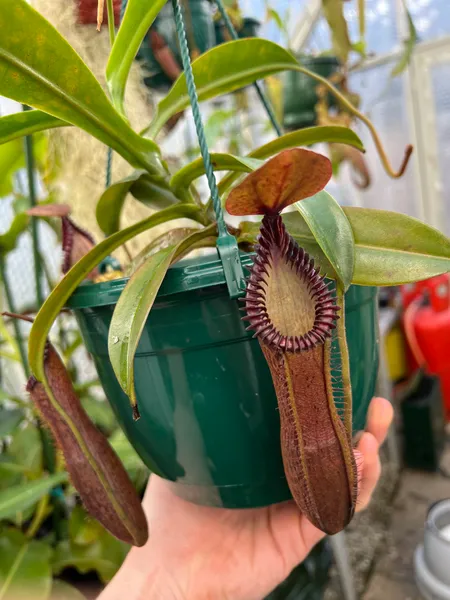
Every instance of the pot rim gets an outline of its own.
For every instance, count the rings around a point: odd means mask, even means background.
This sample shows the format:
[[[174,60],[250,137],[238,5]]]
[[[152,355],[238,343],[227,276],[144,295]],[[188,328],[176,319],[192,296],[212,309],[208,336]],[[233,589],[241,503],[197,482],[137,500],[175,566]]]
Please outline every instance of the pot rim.
[[[169,269],[157,295],[158,299],[183,293],[221,286],[225,287],[226,281],[222,263],[216,251],[207,255],[180,260]],[[125,277],[98,283],[86,281],[79,285],[67,302],[66,308],[77,310],[115,305],[121,293],[127,284],[129,277]],[[360,296],[355,299],[352,290],[366,288],[368,297],[363,302],[373,300],[377,293],[377,287],[352,285],[347,292],[346,311],[351,310],[362,303]],[[246,253],[240,252],[241,260],[244,270],[252,265],[254,253]]]
[[[427,518],[425,524],[425,528],[436,537],[450,548],[450,540],[441,533],[441,529],[436,525],[436,519],[443,514],[450,514],[450,499],[443,499],[438,501],[431,505],[428,511]]]

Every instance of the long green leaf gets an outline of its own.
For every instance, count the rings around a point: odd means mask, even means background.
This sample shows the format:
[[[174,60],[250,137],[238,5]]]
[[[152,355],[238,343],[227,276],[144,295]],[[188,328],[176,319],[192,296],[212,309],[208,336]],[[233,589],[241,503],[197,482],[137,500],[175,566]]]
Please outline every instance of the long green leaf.
[[[9,143],[0,146],[0,198],[9,195],[13,190],[14,186],[13,175],[24,164],[24,149],[22,141],[18,139],[7,142]]]
[[[340,143],[350,145],[364,152],[364,147],[359,137],[351,130],[345,127],[331,126],[319,126],[317,127],[307,128],[286,134],[271,141],[251,152],[245,159],[251,158],[263,160],[271,157],[283,150],[300,146],[308,146],[319,143]],[[219,191],[222,195],[239,177],[239,173],[230,173],[223,178],[219,183]]]
[[[39,110],[30,110],[8,115],[0,118],[0,144],[1,144],[38,132],[54,128],[61,127],[70,126],[70,124],[55,117]]]
[[[392,286],[421,280],[450,271],[450,240],[437,230],[411,217],[390,211],[352,207],[344,207],[344,211],[351,225],[355,242],[355,262],[352,284],[365,285]],[[282,216],[289,232],[299,244],[313,256],[326,274],[336,279],[333,268],[316,242],[306,222],[298,212],[290,212]],[[247,222],[241,225],[240,241],[246,243],[255,243],[260,224]]]
[[[296,59],[291,53],[274,43],[260,38],[248,38],[225,43],[213,48],[202,55],[192,63],[192,67],[197,88],[199,100],[204,101],[220,95],[229,93],[270,75],[298,66]],[[182,73],[166,96],[158,105],[157,111],[149,129],[150,136],[154,137],[170,117],[185,109],[189,104],[189,97],[184,73]]]
[[[0,411],[0,439],[10,434],[20,423],[24,419],[24,414],[22,410],[18,409],[7,409],[1,406]]]
[[[0,600],[31,598],[35,600],[48,600],[52,584],[51,565],[50,567],[51,549],[50,544],[40,541],[28,541],[20,530],[10,529],[3,532],[0,537]]]
[[[157,15],[167,0],[149,0],[145,3],[141,0],[128,0],[124,17],[111,51],[106,70],[107,82],[113,102],[117,109],[124,115],[124,100],[126,84],[132,63],[142,43]]]
[[[63,472],[40,479],[21,484],[0,492],[0,520],[12,518],[17,513],[25,510],[32,506],[52,489],[56,486],[67,481],[67,473]]]
[[[403,52],[397,62],[394,66],[391,72],[391,77],[395,77],[401,74],[405,70],[408,65],[410,61],[416,44],[418,40],[417,30],[416,30],[414,22],[411,15],[407,9],[405,0],[403,3],[408,23],[408,28],[409,34],[407,39],[403,41],[404,48]]]
[[[349,36],[347,22],[344,15],[344,6],[342,0],[322,0],[322,8],[323,14],[330,28],[332,36],[333,52],[344,64],[347,62],[348,56],[352,49],[352,45]]]
[[[421,280],[450,271],[450,239],[440,232],[416,219],[399,213],[374,209],[350,208],[343,208],[351,224],[354,233],[355,243],[359,249],[355,256],[355,277],[363,285],[397,285]]]
[[[220,171],[227,170],[235,172],[251,172],[258,168],[262,165],[262,161],[246,157],[240,157],[229,154],[221,153],[212,153],[211,160],[214,171]],[[204,160],[200,157],[185,166],[173,175],[170,184],[175,194],[188,187],[196,179],[205,174]]]
[[[110,360],[117,378],[121,386],[130,399],[133,406],[137,404],[134,382],[134,358],[141,334],[159,289],[170,266],[177,257],[203,238],[212,235],[215,230],[215,224],[191,235],[179,243],[168,247],[150,256],[133,274],[118,301],[110,324],[108,346]]]
[[[2,0],[0,15],[0,94],[42,110],[47,113],[81,128],[114,149],[133,165],[155,172],[160,172],[157,146],[152,141],[144,139],[134,132],[110,103],[97,80],[81,59],[57,30],[24,0]]]
[[[96,212],[97,223],[106,235],[110,235],[118,231],[120,227],[120,217],[128,192],[132,193],[134,197],[150,208],[161,210],[180,201],[171,191],[168,184],[163,181],[156,183],[147,172],[140,170],[134,172],[129,176],[111,185],[103,194],[97,203]]]
[[[18,170],[25,167],[25,150],[22,138],[17,138],[0,145],[0,198],[10,194],[14,191],[15,176]],[[44,161],[43,159],[47,156],[47,139],[43,133],[35,136],[33,148],[36,167],[40,169]],[[29,199],[27,199],[27,208],[29,204]]]
[[[8,231],[0,236],[0,257],[5,255],[16,247],[19,236],[27,229],[29,218],[26,214],[22,213],[15,216],[11,225]]]
[[[322,191],[314,196],[294,204],[308,225],[316,241],[330,262],[342,286],[347,290],[351,283],[354,269],[355,253],[353,231],[345,213],[333,197],[327,191]]]
[[[45,345],[51,326],[71,295],[92,269],[117,248],[129,240],[155,226],[176,219],[183,218],[198,219],[201,209],[197,206],[185,204],[180,204],[160,211],[141,221],[109,237],[96,246],[76,264],[72,268],[53,290],[44,303],[36,317],[30,333],[29,342],[29,357],[31,370],[39,381],[46,381],[43,365],[43,358]]]
[[[128,276],[135,272],[150,256],[170,246],[177,244],[198,230],[197,228],[173,228],[163,233],[155,238],[137,255],[136,255],[128,266],[126,272]]]

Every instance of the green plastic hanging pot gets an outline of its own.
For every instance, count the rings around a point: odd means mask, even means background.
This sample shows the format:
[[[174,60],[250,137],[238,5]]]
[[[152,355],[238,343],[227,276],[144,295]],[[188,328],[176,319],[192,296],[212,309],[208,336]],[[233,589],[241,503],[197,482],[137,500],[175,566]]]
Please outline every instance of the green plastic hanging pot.
[[[149,316],[138,347],[135,360],[136,390],[141,419],[133,422],[129,401],[118,384],[108,357],[108,332],[115,305],[126,283],[125,279],[96,284],[88,283],[81,285],[70,300],[69,306],[75,311],[87,349],[93,357],[102,385],[120,424],[137,452],[148,466],[173,482],[174,491],[180,496],[196,503],[231,508],[261,507],[286,500],[291,497],[284,473],[280,447],[280,427],[277,401],[269,370],[257,340],[244,327],[238,301],[230,299],[226,285],[222,264],[215,255],[181,261],[169,270]],[[352,286],[346,294],[346,319],[354,402],[353,413],[355,430],[364,429],[367,408],[375,388],[378,358],[377,333],[377,288]],[[242,255],[243,265],[251,263],[250,255]]]
[[[216,38],[210,0],[188,0],[189,11],[184,10],[184,18],[186,25],[188,43],[192,54],[194,42],[196,50],[201,54],[216,45]],[[147,36],[140,50],[137,58],[141,60],[147,74],[144,78],[145,84],[149,87],[156,89],[166,90],[170,88],[173,82],[166,76],[153,54],[148,42]],[[153,26],[156,30],[165,40],[182,69],[181,57],[172,6],[169,1],[159,13]]]
[[[283,122],[286,130],[296,130],[306,127],[310,127],[316,124],[316,114],[315,107],[318,101],[316,90],[318,82],[305,74],[293,71],[287,71],[284,75],[284,87],[283,92],[284,114]],[[329,78],[333,74],[338,71],[340,64],[337,58],[328,56],[318,57],[298,56],[301,65],[311,71],[320,75],[325,78]],[[328,106],[336,106],[335,98],[329,93],[328,98]]]

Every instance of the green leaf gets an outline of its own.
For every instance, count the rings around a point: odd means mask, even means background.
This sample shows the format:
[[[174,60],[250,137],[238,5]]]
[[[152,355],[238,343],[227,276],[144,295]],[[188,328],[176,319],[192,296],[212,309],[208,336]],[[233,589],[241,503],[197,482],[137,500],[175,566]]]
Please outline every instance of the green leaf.
[[[0,520],[13,518],[18,512],[22,512],[32,506],[51,490],[56,486],[67,481],[67,474],[64,472],[21,484],[0,492]]]
[[[192,63],[192,67],[200,102],[231,92],[272,74],[295,67],[298,63],[291,53],[274,43],[260,38],[248,38],[224,43],[204,53]],[[189,104],[189,99],[185,76],[183,72],[162,101],[158,105],[157,111],[149,129],[150,136],[154,138],[170,117],[185,109]]]
[[[100,198],[97,204],[96,213],[97,222],[99,226],[106,235],[110,235],[118,231],[120,227],[120,216],[128,193],[130,192],[140,201],[151,208],[160,210],[179,202],[179,199],[173,194],[168,185],[164,182],[154,182],[149,174],[141,169],[133,173],[129,176],[113,184],[106,190]]]
[[[137,255],[133,259],[126,269],[127,274],[129,275],[133,273],[152,255],[156,253],[160,250],[179,243],[190,235],[198,231],[198,228],[175,228],[165,232],[158,236]],[[203,243],[206,240],[202,240]]]
[[[293,148],[301,146],[309,146],[318,143],[340,143],[350,145],[364,152],[364,147],[360,139],[352,130],[345,127],[331,126],[319,126],[317,127],[307,128],[289,133],[275,139],[251,152],[246,158],[260,159],[267,159],[281,151],[289,148]],[[221,195],[235,182],[239,175],[235,173],[230,173],[221,180],[218,185]]]
[[[204,124],[205,136],[209,147],[214,147],[220,137],[223,137],[226,133],[225,127],[229,125],[230,121],[236,117],[236,110],[230,110],[218,109],[213,111]]]
[[[82,405],[91,421],[102,431],[107,435],[112,432],[117,425],[117,421],[111,407],[107,401],[103,400],[99,400],[89,396],[81,398]]]
[[[352,280],[355,259],[354,254],[354,241],[352,228],[343,210],[333,197],[327,192],[323,190],[314,196],[295,203],[295,207],[300,213],[308,225],[316,241],[330,262],[340,282],[346,291],[350,285]]]
[[[51,24],[47,21],[24,0],[2,0],[2,9],[0,13],[0,70],[2,74],[0,82],[0,94],[22,103],[27,104],[83,129],[115,150],[134,166],[147,169],[153,172],[160,172],[159,160],[156,155],[160,151],[152,141],[144,139],[134,132],[111,104],[94,76],[70,45]]]
[[[70,126],[70,124],[44,112],[37,110],[30,110],[8,115],[0,118],[0,145],[27,135],[53,128],[60,127]]]
[[[323,14],[331,30],[333,49],[334,53],[343,63],[347,62],[349,53],[352,49],[352,45],[349,36],[347,22],[344,15],[344,8],[342,0],[322,0],[322,8]]]
[[[37,427],[31,423],[27,423],[25,427],[16,430],[13,435],[12,441],[7,450],[7,455],[13,458],[16,463],[26,466],[28,470],[36,476],[41,475],[43,468],[43,448],[41,435]]]
[[[336,126],[317,126],[296,131],[286,134],[273,140],[251,152],[248,156],[254,158],[265,159],[285,149],[301,146],[308,146],[319,143],[340,143],[352,146],[363,152],[365,151],[364,147],[362,142],[355,132],[346,127]]]
[[[397,285],[425,279],[450,271],[450,240],[444,234],[414,218],[394,212],[373,209],[353,208],[343,208],[352,226],[357,250],[355,257],[355,267],[354,282],[363,285]]]
[[[25,167],[25,156],[23,139],[14,139],[0,146],[0,197],[4,197],[14,191],[14,176],[18,170]],[[44,135],[36,136],[33,148],[35,161],[37,166],[41,166],[43,155],[47,155],[47,141]]]
[[[220,171],[227,170],[235,172],[251,172],[263,165],[263,161],[247,157],[240,157],[229,154],[221,153],[211,153],[211,160],[214,171]],[[204,160],[200,157],[185,166],[173,175],[170,184],[175,194],[179,193],[186,188],[196,179],[205,174]]]
[[[365,4],[366,0],[358,0],[358,14],[359,30],[360,42],[362,42],[365,46],[364,40],[366,28],[365,8]]]
[[[124,115],[124,100],[126,84],[133,61],[142,43],[157,15],[167,0],[151,0],[147,2],[140,0],[128,0],[126,10],[122,22],[111,51],[106,70],[107,83],[114,105]]]
[[[352,284],[363,285],[394,286],[421,280],[450,271],[450,240],[437,230],[411,217],[394,212],[346,206],[343,210],[351,225],[355,242],[355,265],[352,280]],[[329,262],[316,242],[306,222],[298,212],[290,212],[283,215],[283,219],[289,232],[299,244],[316,259],[325,274],[333,278],[337,278]],[[259,230],[259,223],[244,222],[240,225],[241,229],[240,242],[254,243]]]
[[[59,580],[53,580],[50,599],[48,600],[86,600],[86,597],[77,589],[71,585],[63,581]]]
[[[268,20],[273,20],[276,24],[281,33],[283,33],[287,38],[288,36],[288,31],[280,15],[275,9],[271,8],[267,8],[267,16]]]
[[[23,419],[24,415],[22,411],[18,409],[10,409],[0,408],[0,438],[10,435],[12,431],[16,429]]]
[[[108,349],[111,363],[118,380],[121,386],[130,399],[132,406],[137,404],[134,382],[134,358],[142,331],[159,289],[170,266],[178,256],[191,246],[203,238],[214,233],[215,224],[193,234],[178,244],[161,250],[152,256],[133,274],[121,295],[114,311],[109,330]]]
[[[7,460],[2,460],[7,457],[0,457],[0,476],[6,475],[7,478],[11,474],[20,474],[25,475],[28,471],[27,467],[11,462],[7,462]],[[3,490],[3,485],[2,488]]]
[[[9,195],[13,190],[14,186],[13,175],[24,164],[24,150],[22,140],[13,140],[2,146],[0,146],[0,198]]]
[[[158,212],[143,220],[123,230],[112,235],[96,246],[76,264],[72,268],[53,290],[44,303],[36,317],[29,336],[29,360],[32,371],[38,380],[44,382],[46,378],[43,366],[43,355],[46,342],[51,326],[61,310],[77,287],[85,278],[88,273],[114,250],[134,237],[162,223],[181,218],[199,219],[201,210],[197,205],[179,204]]]
[[[103,533],[104,529],[100,523],[89,516],[89,515],[82,506],[76,505],[72,511],[69,520],[69,533],[71,542],[79,546],[88,546],[94,543]]]
[[[27,215],[23,213],[15,216],[9,229],[5,234],[0,235],[0,256],[5,256],[9,252],[13,250],[17,246],[18,239],[23,232],[27,229],[29,218]]]
[[[416,31],[415,25],[410,13],[407,9],[405,1],[404,3],[403,1],[405,13],[408,21],[408,29],[409,35],[407,39],[403,41],[404,48],[403,52],[398,61],[394,66],[391,72],[390,76],[395,77],[401,74],[405,70],[408,65],[410,61],[416,44],[418,40],[417,29]]]
[[[2,533],[0,537],[0,598],[4,600],[8,599],[29,598],[36,600],[48,600],[52,584],[50,561],[51,555],[51,548],[45,543],[38,541],[28,542],[23,534],[19,531],[11,529]]]
[[[122,564],[128,551],[129,547],[124,543],[118,540],[102,528],[96,541],[88,545],[79,545],[67,540],[62,541],[56,546],[53,558],[52,565],[54,574],[58,575],[67,568],[74,568],[82,574],[85,574],[91,571],[96,571],[103,582],[106,583],[110,581]]]

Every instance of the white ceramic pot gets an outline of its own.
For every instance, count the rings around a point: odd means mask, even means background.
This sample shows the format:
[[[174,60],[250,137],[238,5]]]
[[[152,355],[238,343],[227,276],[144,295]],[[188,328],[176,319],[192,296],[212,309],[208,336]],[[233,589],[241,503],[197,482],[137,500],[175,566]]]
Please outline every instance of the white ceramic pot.
[[[450,600],[450,499],[436,502],[429,510],[425,526],[424,541],[416,550],[414,558],[414,565],[417,584],[422,594],[426,600]]]

